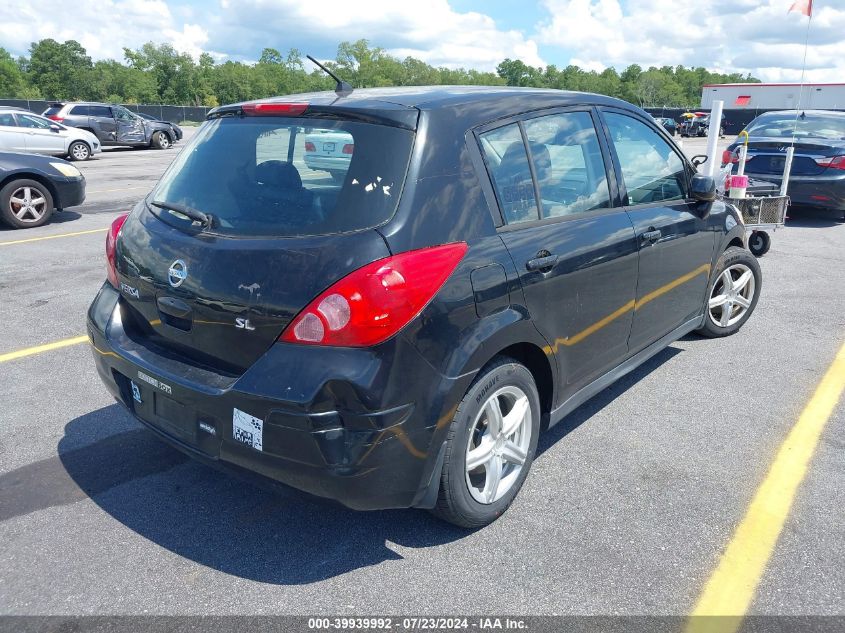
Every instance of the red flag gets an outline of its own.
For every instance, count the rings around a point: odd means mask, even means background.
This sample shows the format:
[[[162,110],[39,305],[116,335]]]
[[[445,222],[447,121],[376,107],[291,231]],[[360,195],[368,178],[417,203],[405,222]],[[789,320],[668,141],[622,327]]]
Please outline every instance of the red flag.
[[[791,6],[788,12],[795,10],[807,16],[811,16],[812,10],[812,4],[813,0],[796,0]]]

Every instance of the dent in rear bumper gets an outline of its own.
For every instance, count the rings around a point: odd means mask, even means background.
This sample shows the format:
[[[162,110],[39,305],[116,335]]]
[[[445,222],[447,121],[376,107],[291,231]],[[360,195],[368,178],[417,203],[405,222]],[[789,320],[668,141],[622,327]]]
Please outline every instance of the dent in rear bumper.
[[[106,283],[89,309],[88,326],[98,372],[109,391],[146,425],[179,448],[202,459],[249,471],[318,496],[332,498],[353,509],[375,509],[412,506],[424,497],[444,435],[443,420],[450,421],[450,397],[460,379],[445,378],[420,359],[414,349],[397,339],[385,355],[366,349],[335,349],[276,344],[241,377],[232,378],[229,385],[200,383],[201,375],[169,365],[146,362],[154,359],[129,348],[120,323],[118,293]],[[132,378],[145,392],[145,398],[168,397],[186,406],[186,418],[177,430],[148,407],[134,403],[127,381]],[[232,415],[235,407],[263,421],[262,452],[233,440]],[[138,370],[168,385],[172,393],[166,396],[137,379]],[[200,422],[214,427],[214,437],[199,427]],[[406,379],[413,370],[413,384]]]

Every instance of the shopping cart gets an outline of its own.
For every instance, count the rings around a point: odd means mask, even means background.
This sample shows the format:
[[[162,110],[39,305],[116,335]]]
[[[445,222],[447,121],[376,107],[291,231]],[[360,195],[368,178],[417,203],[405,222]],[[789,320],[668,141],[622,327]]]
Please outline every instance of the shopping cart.
[[[773,232],[785,225],[787,209],[790,203],[790,196],[780,196],[778,185],[768,182],[751,180],[747,189],[746,198],[731,198],[727,196],[720,196],[721,199],[733,205],[740,211],[748,234],[748,248],[757,258],[762,256],[770,249],[771,241],[768,231]]]

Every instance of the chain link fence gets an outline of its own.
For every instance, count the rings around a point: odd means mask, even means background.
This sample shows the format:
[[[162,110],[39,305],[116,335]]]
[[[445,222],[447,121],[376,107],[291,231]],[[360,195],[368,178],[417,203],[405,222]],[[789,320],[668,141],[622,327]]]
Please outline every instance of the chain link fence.
[[[208,112],[212,108],[204,107],[178,106],[158,104],[120,104],[130,110],[154,116],[160,120],[178,124],[184,121],[199,122],[204,121]],[[50,103],[55,103],[55,101],[41,100],[11,99],[0,99],[0,105],[24,108],[38,114],[42,114],[48,107]]]

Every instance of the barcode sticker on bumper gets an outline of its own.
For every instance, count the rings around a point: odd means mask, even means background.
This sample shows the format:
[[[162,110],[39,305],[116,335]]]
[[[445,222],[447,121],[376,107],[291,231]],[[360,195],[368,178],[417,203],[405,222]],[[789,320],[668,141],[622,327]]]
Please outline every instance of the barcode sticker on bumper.
[[[249,446],[256,450],[263,451],[263,420],[250,415],[234,407],[233,414],[233,439]]]

